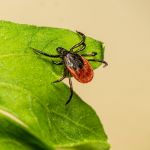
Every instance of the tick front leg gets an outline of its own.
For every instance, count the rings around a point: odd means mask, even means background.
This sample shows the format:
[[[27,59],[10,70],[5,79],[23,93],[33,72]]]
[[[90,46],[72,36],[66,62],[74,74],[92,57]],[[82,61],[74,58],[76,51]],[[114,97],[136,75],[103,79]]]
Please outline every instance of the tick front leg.
[[[97,54],[97,52],[94,52],[86,54],[81,54],[81,56],[86,56],[84,57],[89,56],[96,56]]]
[[[86,44],[84,42],[82,45],[82,47],[81,47],[77,50],[74,52],[77,53],[84,50],[86,48]]]
[[[71,101],[73,94],[73,88],[72,81],[69,73],[69,79],[70,91],[70,96],[67,102],[66,101],[66,105]]]
[[[34,48],[31,47],[36,54],[40,54],[45,56],[55,58],[59,58],[61,56],[59,55],[54,55],[48,54],[40,50],[38,50]]]
[[[64,78],[65,80],[67,73],[67,71],[66,66],[64,69],[63,76],[59,79],[53,82],[54,83],[61,82]]]
[[[91,61],[100,62],[104,64],[103,68],[104,67],[105,67],[109,64],[107,62],[103,60],[93,59],[88,59],[86,60]]]
[[[82,40],[71,48],[70,51],[74,51],[72,50],[74,49],[84,44],[82,43],[85,43],[85,38],[86,38],[84,34],[78,31],[76,31],[82,38]]]

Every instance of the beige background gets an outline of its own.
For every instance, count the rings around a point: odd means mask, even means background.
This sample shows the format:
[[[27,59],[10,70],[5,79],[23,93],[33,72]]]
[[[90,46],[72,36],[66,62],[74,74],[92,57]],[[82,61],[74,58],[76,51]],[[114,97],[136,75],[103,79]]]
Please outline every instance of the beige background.
[[[96,110],[103,123],[113,150],[150,150],[150,1],[148,0],[69,0],[0,0],[0,17],[1,19],[14,21],[20,23],[24,23],[49,26],[69,28],[73,30],[79,30],[88,35],[105,42],[106,48],[105,58],[109,63],[109,67],[104,69],[100,68],[95,71],[95,78],[91,83],[84,85],[77,83],[74,79],[74,88],[79,95]]]

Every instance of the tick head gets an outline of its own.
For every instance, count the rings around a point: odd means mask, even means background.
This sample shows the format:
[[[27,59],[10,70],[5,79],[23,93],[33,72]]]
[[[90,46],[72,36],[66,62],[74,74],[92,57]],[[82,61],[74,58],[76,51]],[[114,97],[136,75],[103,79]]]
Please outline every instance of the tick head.
[[[65,54],[66,51],[67,50],[61,47],[57,47],[56,49],[59,54]]]

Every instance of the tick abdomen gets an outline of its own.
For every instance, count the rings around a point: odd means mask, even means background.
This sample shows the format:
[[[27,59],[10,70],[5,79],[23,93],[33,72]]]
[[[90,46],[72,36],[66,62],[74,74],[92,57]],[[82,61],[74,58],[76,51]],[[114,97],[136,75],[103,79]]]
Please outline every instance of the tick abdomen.
[[[73,77],[77,80],[82,83],[86,83],[91,81],[93,77],[93,70],[91,66],[87,60],[81,56],[77,54],[68,53],[64,58],[65,63],[67,68]]]

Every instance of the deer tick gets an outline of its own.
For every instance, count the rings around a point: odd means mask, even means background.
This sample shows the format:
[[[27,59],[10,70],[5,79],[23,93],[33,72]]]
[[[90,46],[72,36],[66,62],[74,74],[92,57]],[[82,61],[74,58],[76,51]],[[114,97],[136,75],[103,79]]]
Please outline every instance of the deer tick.
[[[78,81],[82,83],[87,83],[91,81],[93,77],[93,71],[92,67],[89,62],[89,61],[93,61],[97,62],[104,63],[104,67],[108,65],[106,61],[102,60],[94,59],[87,59],[83,58],[88,56],[88,57],[97,55],[96,51],[88,54],[78,54],[78,52],[83,51],[86,47],[85,41],[86,37],[83,33],[77,31],[77,32],[81,37],[82,38],[80,42],[71,47],[69,51],[62,47],[57,47],[56,49],[58,53],[58,55],[54,55],[48,54],[40,50],[33,48],[34,52],[48,57],[55,58],[61,58],[61,61],[57,62],[53,61],[54,64],[57,65],[63,65],[64,67],[64,69],[63,76],[59,79],[53,82],[54,83],[60,82],[61,81],[67,77],[69,78],[70,91],[70,95],[69,98],[66,103],[67,104],[71,101],[73,94],[73,88],[71,79],[71,75]]]

